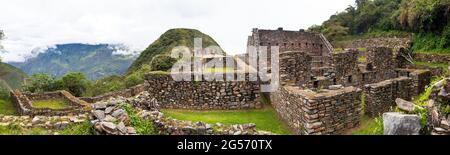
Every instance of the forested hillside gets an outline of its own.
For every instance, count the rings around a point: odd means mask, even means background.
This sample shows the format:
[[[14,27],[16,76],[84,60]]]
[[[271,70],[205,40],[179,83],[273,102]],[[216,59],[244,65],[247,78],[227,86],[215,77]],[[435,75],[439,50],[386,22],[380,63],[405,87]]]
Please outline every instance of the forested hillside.
[[[355,6],[349,6],[346,10],[331,16],[329,20],[325,21],[322,25],[314,25],[308,29],[311,31],[324,33],[331,41],[337,41],[361,37],[378,37],[383,36],[394,37],[412,37],[413,43],[413,50],[419,52],[427,52],[450,53],[450,0],[356,0]]]

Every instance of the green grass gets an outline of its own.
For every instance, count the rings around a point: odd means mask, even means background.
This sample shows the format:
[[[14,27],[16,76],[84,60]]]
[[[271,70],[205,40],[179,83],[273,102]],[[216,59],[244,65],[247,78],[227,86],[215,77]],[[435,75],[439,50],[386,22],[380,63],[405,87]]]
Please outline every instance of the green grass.
[[[16,115],[17,113],[17,112],[12,103],[10,100],[4,100],[0,99],[0,114],[7,115]]]
[[[361,47],[362,48],[358,48],[358,51],[362,52],[366,52],[367,50],[367,48]]]
[[[21,126],[15,125],[11,125],[7,126],[0,126],[0,135],[50,135],[50,133],[46,130],[42,128],[38,128],[26,129],[19,127]]]
[[[367,62],[367,58],[364,56],[359,56],[358,58],[358,62],[362,63]]]
[[[162,111],[166,116],[180,120],[184,120],[196,122],[201,121],[212,124],[221,123],[226,125],[241,124],[251,123],[255,123],[258,130],[269,131],[277,134],[288,135],[293,134],[288,129],[278,118],[273,108],[267,107],[268,108],[253,110],[243,110],[221,111],[202,111],[180,110],[173,110],[163,109]]]
[[[86,121],[86,122],[79,124],[71,124],[66,128],[60,131],[59,130],[60,135],[94,135],[94,130],[92,126],[89,121]]]
[[[125,104],[122,106],[127,113],[128,114],[131,126],[134,127],[138,135],[156,135],[156,132],[152,122],[148,120],[142,119],[144,118],[139,117],[135,109],[129,104]]]
[[[222,67],[224,68],[207,68],[205,71],[205,72],[210,73],[227,73],[234,72],[234,69],[232,68],[226,67]]]
[[[414,64],[417,65],[422,66],[426,66],[434,68],[439,68],[443,69],[443,71],[447,74],[449,74],[449,69],[448,71],[449,64],[443,63],[430,62],[414,61]]]
[[[69,105],[69,104],[63,101],[53,100],[41,100],[39,101],[32,101],[32,106],[35,108],[39,109],[43,108],[47,108],[56,110],[60,109],[64,109],[70,106]]]
[[[380,117],[375,118],[371,118],[367,116],[363,116],[361,119],[361,123],[359,127],[349,131],[348,134],[349,135],[383,135],[383,125],[382,118]]]

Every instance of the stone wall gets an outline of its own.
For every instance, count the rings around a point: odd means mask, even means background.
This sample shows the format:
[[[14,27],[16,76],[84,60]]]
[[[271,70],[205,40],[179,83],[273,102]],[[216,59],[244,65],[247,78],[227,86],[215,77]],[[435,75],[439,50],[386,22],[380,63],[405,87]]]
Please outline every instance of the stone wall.
[[[87,115],[83,114],[79,114],[81,115],[71,116],[36,116],[32,117],[28,116],[8,116],[0,115],[0,126],[4,126],[17,125],[21,127],[26,129],[39,128],[54,130],[60,130],[65,129],[68,125],[72,124],[83,123],[87,121],[89,119]]]
[[[91,103],[95,103],[100,101],[107,100],[111,98],[119,97],[119,96],[123,97],[127,97],[127,98],[135,96],[145,91],[148,86],[149,85],[143,84],[142,84],[126,89],[108,93],[101,95],[93,97],[81,97],[80,99],[86,102]]]
[[[333,69],[334,67],[335,78],[334,85],[339,84],[339,85],[348,86],[354,86],[358,85],[360,79],[359,76],[360,75],[357,65],[358,67],[358,51],[354,50],[351,50],[347,51],[333,54]]]
[[[39,116],[41,115],[46,116],[59,116],[68,115],[82,114],[90,109],[90,105],[84,101],[81,100],[75,97],[66,91],[49,92],[43,93],[23,93],[19,91],[15,90],[10,92],[11,99],[15,107],[20,115]],[[32,107],[32,101],[43,100],[48,100],[59,99],[64,101],[70,105],[67,108],[61,109],[37,108]]]
[[[436,54],[431,54],[419,53],[415,53],[414,55],[414,59],[417,61],[426,62],[439,63],[443,63],[450,64],[450,55]]]
[[[154,127],[155,127],[158,135],[273,135],[275,134],[265,131],[258,131],[255,124],[251,123],[247,124],[225,125],[220,123],[212,124],[208,124],[203,122],[199,122],[183,121],[169,118],[165,117],[163,113],[157,111],[149,112],[144,111],[140,115],[141,117],[153,120]]]
[[[375,77],[376,81],[374,82],[378,82],[394,78],[396,78],[396,74],[395,69],[397,68],[396,61],[394,57],[394,53],[392,49],[383,47],[378,47],[376,48],[369,48],[367,52],[366,51],[367,66],[367,70],[376,72]]]
[[[415,69],[397,69],[398,76],[408,77],[412,78],[412,83],[413,95],[414,96],[420,95],[421,93],[425,91],[426,87],[430,84],[432,76],[432,75],[431,71],[427,70]]]
[[[444,70],[442,68],[438,67],[422,66],[420,65],[409,64],[405,65],[405,68],[410,69],[429,70],[431,72],[431,76],[433,77],[438,76],[440,76],[444,74]]]
[[[383,113],[391,110],[391,107],[395,106],[395,99],[400,98],[407,100],[411,100],[413,95],[415,94],[412,85],[412,79],[407,77],[402,77],[383,81],[378,83],[370,84],[364,86],[365,96],[365,102],[364,111],[366,115],[370,116],[375,117]]]
[[[354,41],[344,47],[349,48],[360,48],[379,47],[384,47],[397,49],[402,48],[407,48],[411,47],[411,39],[409,38],[372,38],[368,39],[361,39]]]
[[[304,88],[308,87],[310,85],[309,81],[310,81],[312,76],[311,71],[311,56],[303,52],[286,52],[280,54],[280,76],[281,84],[283,85],[287,83],[292,83],[298,86],[300,86]]]
[[[331,135],[343,133],[345,130],[353,128],[359,125],[360,114],[361,110],[361,90],[354,87],[348,87],[338,90],[323,90],[323,92],[318,93],[308,90],[302,90],[297,87],[287,86],[283,86],[278,91],[271,94],[272,104],[280,117],[284,121],[298,134],[307,135]]]
[[[174,81],[171,75],[158,75],[149,73],[144,76],[149,86],[147,90],[151,96],[153,96],[159,103],[162,108],[181,109],[212,110],[250,109],[261,108],[262,106],[260,102],[260,89],[259,82],[255,81],[256,82],[249,81],[249,74],[245,74],[245,81],[221,81],[217,80],[209,81]],[[234,74],[235,78],[238,75]]]

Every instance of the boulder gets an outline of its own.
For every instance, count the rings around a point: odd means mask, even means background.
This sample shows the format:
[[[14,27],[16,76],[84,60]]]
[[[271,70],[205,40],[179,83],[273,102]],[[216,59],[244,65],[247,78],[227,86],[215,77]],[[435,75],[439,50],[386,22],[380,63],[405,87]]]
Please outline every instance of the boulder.
[[[421,129],[420,122],[420,117],[417,115],[409,115],[398,113],[390,112],[388,113],[384,113],[383,115],[384,131],[384,135],[419,135],[420,129]]]
[[[397,98],[395,101],[399,109],[400,109],[407,112],[412,112],[416,109],[416,105],[413,103],[407,101],[400,98]]]
[[[94,107],[94,109],[98,110],[102,110],[106,109],[107,105],[106,103],[95,103],[93,107]]]
[[[119,109],[115,111],[112,113],[112,116],[117,118],[122,115],[126,113],[125,110],[121,109]]]
[[[110,135],[114,135],[118,133],[116,131],[117,127],[114,123],[108,122],[102,122],[100,123],[101,125],[102,130],[106,132],[106,133]]]
[[[105,118],[105,114],[104,111],[100,110],[95,110],[93,113],[93,114],[96,119],[103,120]]]

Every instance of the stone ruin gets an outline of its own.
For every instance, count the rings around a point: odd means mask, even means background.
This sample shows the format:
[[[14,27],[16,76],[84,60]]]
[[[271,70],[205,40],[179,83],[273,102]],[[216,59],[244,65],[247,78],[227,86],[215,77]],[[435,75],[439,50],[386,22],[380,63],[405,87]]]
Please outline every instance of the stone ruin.
[[[40,93],[23,93],[17,90],[15,90],[10,93],[13,104],[16,109],[20,115],[35,116],[57,116],[76,115],[83,114],[90,110],[90,104],[84,101],[79,99],[68,92],[63,90],[63,91],[50,92]],[[62,100],[68,104],[68,107],[61,109],[37,108],[33,108],[33,101],[44,100]]]
[[[428,116],[429,120],[427,121],[429,126],[431,127],[431,131],[432,135],[450,135],[450,78],[448,78],[440,81],[434,85],[433,85],[432,89],[432,93],[431,93],[429,102],[427,106],[428,110]]]
[[[335,51],[331,45],[322,34],[306,32],[302,30],[298,31],[286,31],[280,28],[276,30],[266,30],[254,29],[248,41],[248,45],[257,46],[267,46],[269,51],[272,46],[280,46],[280,82],[282,86],[277,91],[270,94],[271,101],[279,116],[298,134],[340,134],[359,125],[362,108],[362,97],[365,96],[365,113],[370,116],[378,116],[385,112],[389,111],[391,107],[395,106],[395,98],[410,99],[423,91],[431,76],[430,71],[426,70],[406,69],[401,69],[403,63],[401,58],[392,48],[384,47],[370,47],[363,53],[355,49],[350,49],[340,52]],[[367,60],[363,62],[357,60],[362,56]]]

